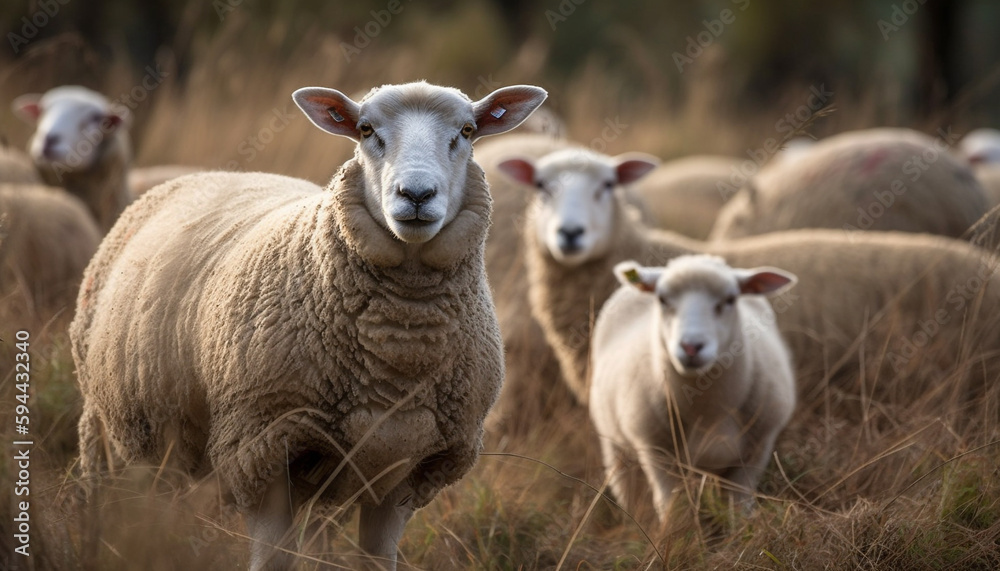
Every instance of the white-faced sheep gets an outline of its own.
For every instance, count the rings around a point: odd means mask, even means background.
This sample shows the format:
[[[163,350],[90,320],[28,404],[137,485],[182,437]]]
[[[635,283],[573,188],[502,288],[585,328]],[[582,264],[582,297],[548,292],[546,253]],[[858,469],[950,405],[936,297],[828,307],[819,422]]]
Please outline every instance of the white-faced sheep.
[[[60,190],[39,185],[11,184],[0,184],[0,297],[3,301],[3,317],[9,320],[32,317],[45,320],[60,312],[70,316],[83,271],[99,245],[101,234],[82,202]]]
[[[84,201],[105,234],[120,214],[135,198],[154,186],[172,178],[200,170],[195,168],[174,165],[131,170],[132,152],[127,126],[129,112],[123,107],[115,107],[100,93],[78,86],[62,86],[50,90],[43,95],[28,94],[18,97],[13,104],[15,112],[37,128],[29,144],[29,153],[43,180],[50,185],[64,188]]]
[[[1000,130],[983,128],[975,130],[965,135],[959,143],[958,154],[969,164],[986,193],[992,207],[1000,203]]]
[[[843,134],[825,139],[794,161],[779,162],[765,168],[742,188],[721,211],[711,234],[712,239],[729,239],[791,229],[822,228],[916,232],[959,237],[989,209],[985,192],[968,168],[951,157],[947,150],[949,142],[904,129],[874,129]]]
[[[733,158],[707,155],[681,158],[662,164],[636,184],[636,188],[649,210],[656,227],[677,232],[696,239],[706,239],[709,234],[721,208],[732,195],[729,189],[734,172],[739,172],[740,161]]]
[[[653,504],[662,522],[666,520],[679,475],[678,462],[725,477],[736,485],[735,497],[745,499],[755,490],[769,460],[776,438],[793,414],[796,388],[789,354],[775,323],[775,314],[763,296],[774,295],[794,285],[795,277],[775,268],[733,269],[720,258],[709,256],[679,256],[664,267],[643,267],[632,261],[619,263],[613,271],[623,286],[603,305],[593,334],[590,411],[599,439],[612,494],[631,511],[647,500],[628,489],[625,476],[631,465],[639,464],[652,492]]]
[[[715,253],[737,268],[773,264],[796,274],[800,280],[796,291],[778,297],[778,323],[795,356],[799,381],[814,388],[837,371],[857,370],[859,342],[885,358],[878,361],[892,372],[909,373],[924,363],[938,371],[952,371],[961,356],[972,371],[978,363],[994,367],[1000,334],[994,329],[1000,322],[990,316],[1000,314],[1000,281],[995,274],[995,259],[986,252],[960,241],[937,236],[901,233],[806,230],[777,233],[731,242],[700,242],[669,232],[648,230],[637,223],[618,199],[596,200],[613,179],[588,174],[611,159],[605,156],[588,168],[581,161],[558,160],[555,153],[536,162],[513,159],[506,169],[524,183],[539,188],[528,216],[525,237],[531,308],[559,360],[564,379],[581,401],[586,398],[590,331],[594,317],[617,286],[611,270],[617,262],[631,259],[647,265],[662,264],[681,254]],[[575,193],[583,210],[567,212],[552,207],[553,198]],[[941,351],[919,351],[932,339]],[[876,327],[889,330],[885,336],[874,335]]]
[[[70,334],[85,406],[80,424],[81,465],[89,477],[99,471],[105,436],[112,452],[127,462],[161,462],[167,453],[183,469],[197,476],[213,471],[248,520],[253,545],[251,569],[284,568],[291,558],[270,548],[287,543],[293,515],[308,497],[326,505],[361,504],[360,545],[368,554],[394,569],[398,539],[412,513],[469,470],[479,455],[485,417],[500,388],[503,372],[502,344],[482,259],[492,201],[481,169],[472,157],[472,141],[514,128],[545,99],[545,91],[528,85],[503,88],[474,103],[458,90],[419,83],[376,88],[358,104],[334,89],[304,87],[293,94],[296,103],[319,129],[358,141],[356,151],[325,191],[308,182],[275,175],[230,173],[194,174],[163,184],[130,207],[108,235],[87,271]]]

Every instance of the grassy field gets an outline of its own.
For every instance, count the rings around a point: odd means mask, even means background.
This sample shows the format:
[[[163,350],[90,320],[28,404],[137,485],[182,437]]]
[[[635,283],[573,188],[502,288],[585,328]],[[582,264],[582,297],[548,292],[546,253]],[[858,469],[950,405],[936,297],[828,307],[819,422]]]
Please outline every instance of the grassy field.
[[[400,546],[404,565],[419,569],[963,569],[1000,569],[1000,371],[982,371],[987,383],[967,394],[968,358],[949,371],[914,370],[886,379],[873,364],[803,396],[793,421],[781,437],[752,513],[747,515],[724,502],[717,480],[688,470],[682,502],[665,528],[652,523],[652,509],[629,515],[601,494],[606,484],[595,439],[586,412],[563,402],[551,419],[522,418],[518,435],[488,434],[484,455],[474,470],[414,517]],[[528,44],[504,62],[488,56],[456,67],[441,59],[426,61],[417,53],[369,46],[355,62],[346,62],[336,39],[315,35],[290,44],[280,29],[256,42],[239,41],[246,29],[236,15],[211,42],[200,47],[194,68],[183,84],[175,80],[168,61],[162,64],[164,78],[134,105],[136,164],[181,163],[206,167],[279,172],[325,183],[352,150],[350,142],[321,134],[293,107],[289,95],[296,87],[321,84],[359,95],[374,85],[424,78],[482,94],[500,84],[536,83],[550,90],[552,108],[566,120],[570,136],[613,154],[638,149],[666,158],[705,151],[743,156],[782,134],[775,122],[809,104],[811,85],[789,85],[785,97],[754,114],[738,116],[723,73],[709,61],[687,77],[680,92],[654,88],[669,82],[667,72],[650,71],[649,90],[609,89],[610,63],[596,61],[555,84],[543,77],[544,48]],[[31,391],[31,559],[13,557],[12,524],[20,499],[11,493],[19,469],[8,452],[0,462],[0,567],[32,569],[245,569],[248,551],[243,523],[221,500],[214,480],[195,482],[160,466],[130,468],[107,480],[91,504],[80,501],[75,430],[81,407],[66,332],[69,310],[58,316],[0,315],[0,434],[6,443],[14,440],[16,330],[30,331]],[[114,97],[142,85],[143,75],[119,64],[103,75],[87,75],[87,54],[56,47],[8,70],[0,85],[0,100],[60,83],[84,82]],[[329,513],[299,536],[315,560],[303,559],[303,568],[354,568],[357,555],[355,514]],[[875,90],[862,96],[834,93],[825,117],[801,127],[818,134],[894,122],[891,95]],[[19,147],[29,132],[3,111],[5,137]],[[447,36],[427,50],[450,54]],[[607,120],[625,126],[609,136]],[[866,363],[879,363],[885,353],[868,355]],[[930,132],[948,125],[920,125]]]

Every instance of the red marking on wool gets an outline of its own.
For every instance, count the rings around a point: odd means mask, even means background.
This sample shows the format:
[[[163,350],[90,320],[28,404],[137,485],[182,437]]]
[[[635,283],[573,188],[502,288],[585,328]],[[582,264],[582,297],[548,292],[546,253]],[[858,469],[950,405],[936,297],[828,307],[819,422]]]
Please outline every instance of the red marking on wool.
[[[870,153],[863,163],[861,170],[861,174],[869,174],[890,155],[888,149],[879,149],[874,152]]]

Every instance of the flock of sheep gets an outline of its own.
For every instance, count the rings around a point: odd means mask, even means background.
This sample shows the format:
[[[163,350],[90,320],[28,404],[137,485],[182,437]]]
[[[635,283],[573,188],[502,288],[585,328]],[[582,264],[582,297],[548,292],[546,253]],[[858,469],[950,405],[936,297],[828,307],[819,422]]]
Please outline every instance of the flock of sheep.
[[[76,86],[15,100],[15,110],[36,126],[27,157],[7,148],[0,156],[0,290],[6,303],[44,317],[75,306],[69,331],[84,407],[79,426],[81,466],[88,487],[127,463],[170,463],[199,478],[213,472],[248,521],[252,569],[286,569],[294,563],[294,531],[313,505],[360,505],[360,543],[372,568],[395,568],[397,545],[409,516],[475,465],[485,430],[518,431],[512,420],[541,378],[590,410],[613,496],[628,509],[652,502],[661,520],[668,516],[681,462],[728,480],[734,500],[748,506],[798,398],[858,372],[864,347],[889,351],[877,368],[889,375],[932,364],[942,377],[957,366],[969,368],[963,394],[970,396],[990,381],[1000,355],[1000,283],[991,239],[1000,195],[1000,133],[971,133],[958,145],[899,128],[846,133],[776,156],[745,184],[738,176],[744,162],[724,157],[692,157],[663,164],[640,152],[610,157],[548,133],[514,133],[475,143],[518,127],[543,103],[546,91],[532,86],[506,87],[474,102],[458,90],[419,83],[377,87],[358,102],[331,88],[300,88],[292,97],[316,128],[357,142],[356,152],[325,189],[303,180],[265,173],[202,172],[180,167],[131,171],[127,122],[101,95]],[[646,484],[624,477],[637,466]],[[914,357],[933,338],[936,350]]]

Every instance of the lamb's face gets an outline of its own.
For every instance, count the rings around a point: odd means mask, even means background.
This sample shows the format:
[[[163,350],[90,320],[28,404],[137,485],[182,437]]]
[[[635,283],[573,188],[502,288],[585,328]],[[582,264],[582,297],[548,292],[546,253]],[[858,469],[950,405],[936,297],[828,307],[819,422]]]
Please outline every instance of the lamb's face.
[[[90,169],[100,155],[100,146],[106,138],[112,136],[123,123],[123,114],[112,110],[102,95],[79,87],[72,86],[53,89],[40,97],[31,95],[23,96],[14,103],[18,111],[25,119],[37,121],[36,130],[29,143],[29,153],[37,166],[44,169],[58,168],[62,172],[84,171]]]
[[[517,126],[545,100],[546,93],[538,87],[518,86],[499,89],[476,103],[457,90],[419,83],[383,86],[374,90],[358,104],[337,91],[323,88],[302,88],[292,96],[314,124],[331,133],[349,137],[359,142],[356,155],[365,172],[365,201],[371,215],[381,222],[399,239],[408,243],[424,243],[431,239],[462,210],[472,143],[480,137],[504,132]]]
[[[683,376],[694,376],[705,372],[718,362],[719,354],[727,352],[738,354],[744,350],[739,343],[745,342],[742,331],[743,325],[740,315],[741,297],[747,295],[776,295],[796,282],[795,276],[773,268],[760,268],[749,270],[731,268],[719,257],[699,255],[675,257],[665,268],[640,267],[634,262],[624,262],[616,266],[615,272],[621,281],[655,297],[655,336],[675,370]]]
[[[568,149],[555,152],[540,159],[536,163],[523,159],[509,159],[500,163],[499,168],[509,176],[536,188],[536,198],[533,204],[537,240],[556,261],[568,266],[573,266],[604,256],[612,247],[622,185],[634,182],[656,167],[657,161],[651,157],[632,155],[614,158],[580,149]]]

